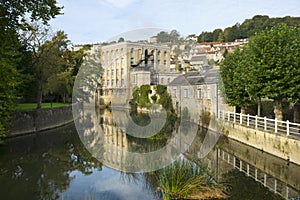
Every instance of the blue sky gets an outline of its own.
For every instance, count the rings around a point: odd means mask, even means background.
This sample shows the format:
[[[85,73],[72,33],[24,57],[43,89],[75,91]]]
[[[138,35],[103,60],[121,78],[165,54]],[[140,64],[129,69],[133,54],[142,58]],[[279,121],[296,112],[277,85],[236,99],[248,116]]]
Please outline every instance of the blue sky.
[[[252,18],[254,15],[261,14],[272,17],[295,16],[300,17],[300,0],[58,0],[59,5],[64,5],[63,14],[50,22],[54,31],[59,30],[64,30],[74,44],[94,43],[107,41],[114,37],[119,37],[119,34],[138,29],[138,35],[143,35],[143,29],[148,28],[153,29],[146,29],[146,32],[177,29],[182,35],[194,34],[198,34],[204,31],[211,31],[217,28],[225,28],[233,25],[238,22],[241,23],[246,19]]]

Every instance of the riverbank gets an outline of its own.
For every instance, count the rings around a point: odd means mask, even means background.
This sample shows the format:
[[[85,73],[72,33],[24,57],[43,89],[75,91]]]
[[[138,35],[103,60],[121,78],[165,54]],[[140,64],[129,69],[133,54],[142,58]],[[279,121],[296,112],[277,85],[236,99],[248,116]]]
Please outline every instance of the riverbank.
[[[14,137],[26,134],[39,132],[40,131],[47,130],[59,127],[73,122],[72,104],[67,106],[52,108],[46,108],[34,110],[17,111],[12,114],[11,122],[8,131],[8,137]]]
[[[263,151],[276,156],[283,159],[287,160],[288,162],[292,162],[300,166],[300,141],[291,137],[286,136],[286,135],[271,133],[239,125],[234,123],[228,122],[224,122],[223,127],[224,125],[223,133],[230,138]]]

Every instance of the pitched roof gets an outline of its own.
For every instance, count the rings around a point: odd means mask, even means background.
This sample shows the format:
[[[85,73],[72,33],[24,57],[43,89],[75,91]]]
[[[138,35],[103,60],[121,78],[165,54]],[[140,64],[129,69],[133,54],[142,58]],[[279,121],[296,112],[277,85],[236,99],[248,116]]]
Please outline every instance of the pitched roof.
[[[195,71],[187,72],[184,74],[179,75],[179,76],[172,81],[168,86],[180,86],[191,85],[195,85],[212,84],[217,83],[218,71],[218,69],[211,69],[209,70]]]

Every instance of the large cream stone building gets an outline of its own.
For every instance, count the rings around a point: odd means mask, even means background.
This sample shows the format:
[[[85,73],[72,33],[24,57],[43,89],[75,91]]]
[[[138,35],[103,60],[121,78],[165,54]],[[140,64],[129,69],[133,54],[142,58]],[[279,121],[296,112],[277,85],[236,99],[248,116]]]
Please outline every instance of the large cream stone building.
[[[121,42],[103,46],[101,49],[101,64],[103,69],[102,84],[102,91],[98,92],[99,96],[98,97],[102,103],[107,104],[126,105],[131,97],[132,90],[135,86],[139,86],[145,84],[156,84],[160,83],[167,84],[173,80],[178,75],[170,76],[170,48],[167,46],[154,44],[133,42]]]

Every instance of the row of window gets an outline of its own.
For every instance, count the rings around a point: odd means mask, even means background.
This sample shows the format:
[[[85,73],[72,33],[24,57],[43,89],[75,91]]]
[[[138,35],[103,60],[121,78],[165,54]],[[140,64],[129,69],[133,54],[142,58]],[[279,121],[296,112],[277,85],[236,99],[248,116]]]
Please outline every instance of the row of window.
[[[201,88],[198,88],[197,91],[197,97],[198,99],[202,99],[203,97],[203,92]],[[184,98],[188,98],[192,95],[189,93],[189,89],[184,89],[183,92],[183,96]],[[207,99],[211,99],[212,95],[211,93],[211,89],[209,87],[207,90]],[[177,90],[175,87],[173,90],[173,96],[177,97],[178,96],[177,91]]]
[[[161,84],[165,84],[165,78],[162,77],[161,80]],[[170,82],[170,78],[167,78],[167,84],[171,83]]]
[[[121,55],[124,56],[125,51],[124,50],[122,47],[119,52],[119,49],[109,51],[103,52],[103,57],[110,58],[110,57],[114,58],[113,57]],[[130,51],[131,54],[135,53],[134,52],[134,48],[131,48]],[[160,56],[161,55],[161,51],[159,51],[161,50],[157,51],[157,56]],[[163,54],[166,58],[167,52],[167,51],[163,51]]]
[[[112,90],[111,92],[107,90],[105,90],[103,94],[106,96],[112,95],[113,96],[125,96],[125,90]]]
[[[115,70],[113,69],[112,68],[110,72],[109,68],[107,71],[106,69],[106,75],[107,77],[111,75],[112,76],[114,76],[115,74]],[[116,70],[116,74],[118,77],[120,75],[119,72],[121,70],[117,69]],[[122,67],[121,72],[121,76],[125,75],[124,74],[124,70]]]
[[[122,78],[120,83],[119,79],[116,79],[116,82],[114,82],[114,79],[111,79],[111,81],[109,80],[107,80],[106,85],[107,86],[124,86],[124,82],[125,84],[124,79],[123,80]],[[116,84],[116,85],[113,84],[117,83]],[[121,85],[119,84],[121,83]]]

